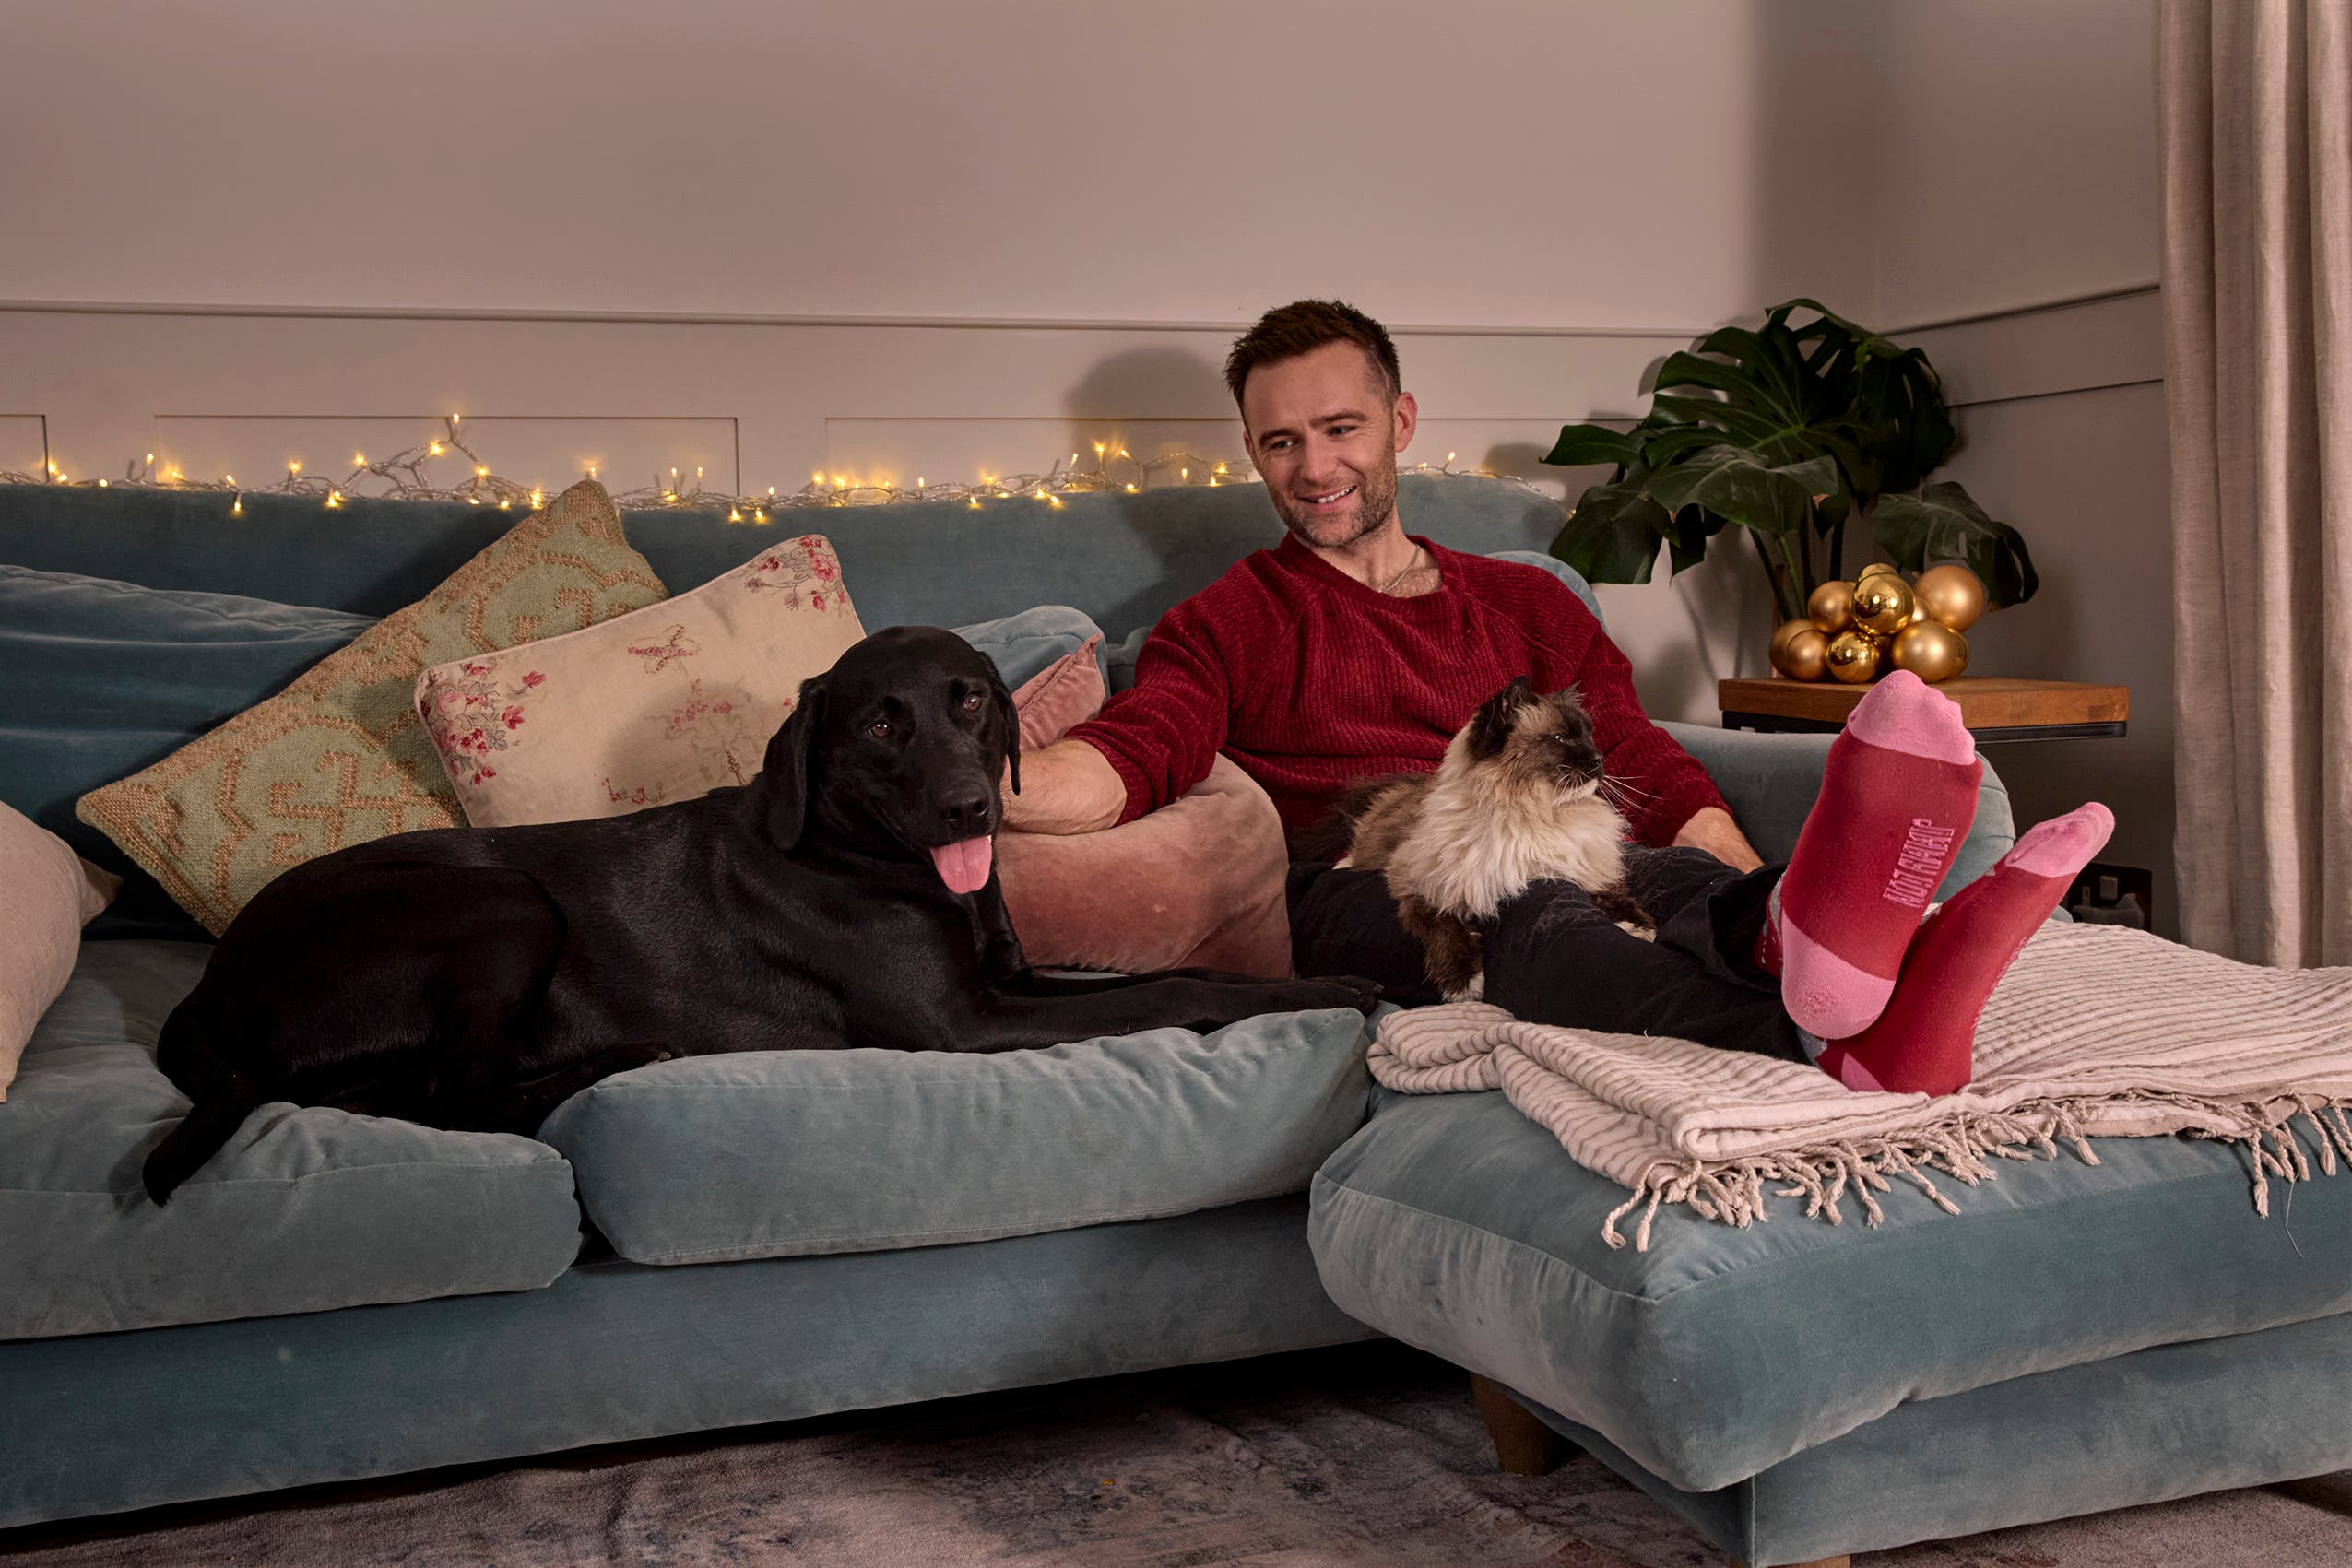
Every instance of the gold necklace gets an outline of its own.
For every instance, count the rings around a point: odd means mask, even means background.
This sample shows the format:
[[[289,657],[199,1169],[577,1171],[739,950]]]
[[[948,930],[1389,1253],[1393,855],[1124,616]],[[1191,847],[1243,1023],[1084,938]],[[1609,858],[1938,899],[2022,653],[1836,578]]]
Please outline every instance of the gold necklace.
[[[1417,570],[1425,552],[1416,545],[1413,554],[1409,560],[1407,565],[1377,590],[1383,595],[1389,595],[1408,576]]]

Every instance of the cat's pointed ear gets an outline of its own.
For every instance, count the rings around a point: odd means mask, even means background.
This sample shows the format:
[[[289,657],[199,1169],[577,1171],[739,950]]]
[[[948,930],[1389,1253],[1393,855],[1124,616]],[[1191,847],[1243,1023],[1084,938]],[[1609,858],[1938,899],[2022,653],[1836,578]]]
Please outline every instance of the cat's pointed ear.
[[[1522,675],[1481,706],[1471,721],[1466,740],[1471,760],[1483,761],[1500,753],[1511,734],[1514,713],[1535,698],[1531,681]]]

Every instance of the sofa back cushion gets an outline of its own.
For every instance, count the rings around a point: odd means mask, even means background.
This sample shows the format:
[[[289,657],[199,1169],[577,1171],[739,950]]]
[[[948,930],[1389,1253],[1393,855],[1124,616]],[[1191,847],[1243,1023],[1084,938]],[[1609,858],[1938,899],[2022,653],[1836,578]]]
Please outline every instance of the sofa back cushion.
[[[376,618],[207,592],[152,588],[131,583],[0,565],[0,800],[62,839],[81,857],[124,878],[122,894],[87,930],[86,937],[198,937],[203,931],[165,890],[98,829],[76,818],[75,804],[84,795],[147,768],[266,698],[374,625]]]
[[[955,626],[1008,615],[1044,602],[1075,605],[1089,612],[1115,642],[1213,580],[1243,554],[1280,542],[1282,529],[1258,484],[1069,495],[1058,508],[1029,499],[928,502],[772,513],[770,525],[728,524],[725,511],[665,510],[625,513],[627,536],[665,583],[680,587],[706,582],[739,563],[762,541],[818,530],[832,539],[865,623]],[[330,513],[314,499],[248,494],[234,520],[226,495],[33,485],[0,487],[0,560],[47,569],[384,616],[420,597],[499,535],[512,516],[483,507],[352,499]],[[1544,549],[1561,525],[1556,503],[1501,480],[1405,475],[1400,481],[1400,506],[1412,530],[1471,552]]]

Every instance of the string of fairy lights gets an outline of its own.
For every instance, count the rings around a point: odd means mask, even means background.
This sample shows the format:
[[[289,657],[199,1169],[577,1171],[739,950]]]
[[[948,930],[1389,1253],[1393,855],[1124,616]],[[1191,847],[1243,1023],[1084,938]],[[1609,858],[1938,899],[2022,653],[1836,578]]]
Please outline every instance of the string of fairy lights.
[[[911,487],[819,471],[796,491],[735,495],[705,488],[703,468],[655,475],[647,486],[611,492],[621,510],[726,509],[729,522],[763,525],[779,510],[959,501],[976,510],[991,500],[1034,500],[1058,508],[1066,496],[1102,492],[1135,493],[1169,485],[1216,487],[1261,482],[1251,467],[1177,451],[1139,459],[1118,442],[1097,442],[1090,467],[1075,451],[1043,472],[981,474],[975,483],[916,481]],[[126,466],[123,477],[74,477],[52,461],[38,474],[0,468],[0,483],[229,494],[231,515],[242,515],[245,495],[308,496],[331,512],[358,498],[461,503],[511,510],[543,506],[550,491],[498,475],[463,435],[461,414],[444,416],[443,436],[381,460],[355,453],[349,472],[337,480],[290,460],[283,475],[261,483],[193,476],[150,454]],[[1401,473],[1499,479],[1541,495],[1527,480],[1483,467],[1456,468],[1457,453],[1448,453],[1444,464],[1421,463],[1401,468]],[[471,467],[455,484],[440,484],[431,470],[453,462]],[[587,466],[585,477],[599,479],[596,466]]]

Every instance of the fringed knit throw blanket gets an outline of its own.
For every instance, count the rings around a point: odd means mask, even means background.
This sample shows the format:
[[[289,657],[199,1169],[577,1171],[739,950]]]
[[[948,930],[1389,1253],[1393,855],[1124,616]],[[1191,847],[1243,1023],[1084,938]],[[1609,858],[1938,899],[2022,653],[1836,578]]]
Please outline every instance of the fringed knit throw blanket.
[[[2352,968],[2287,972],[2250,966],[2124,929],[2051,924],[2035,935],[1988,1003],[1975,1038],[1976,1081],[1955,1096],[1850,1091],[1813,1067],[1658,1037],[1601,1033],[1522,1022],[1495,1007],[1467,1002],[1393,1014],[1383,1023],[1369,1057],[1374,1077],[1391,1090],[1417,1093],[1502,1089],[1515,1107],[1553,1132],[1574,1160],[1631,1189],[1602,1231],[1611,1247],[1625,1244],[1617,1222],[1640,1208],[1634,1244],[1645,1250],[1660,1204],[1685,1204],[1702,1216],[1740,1227],[1767,1218],[1767,1196],[1804,1199],[1804,1214],[1842,1223],[1841,1201],[1850,1196],[1875,1226],[1890,1177],[1912,1181],[1947,1212],[1959,1212],[1930,1173],[1973,1185],[1994,1175],[1987,1158],[2055,1158],[2062,1139],[2086,1163],[2099,1163],[2087,1138],[2186,1134],[2236,1142],[2251,1152],[2253,1208],[2267,1216],[2270,1180],[2299,1181],[2352,1156]]]

